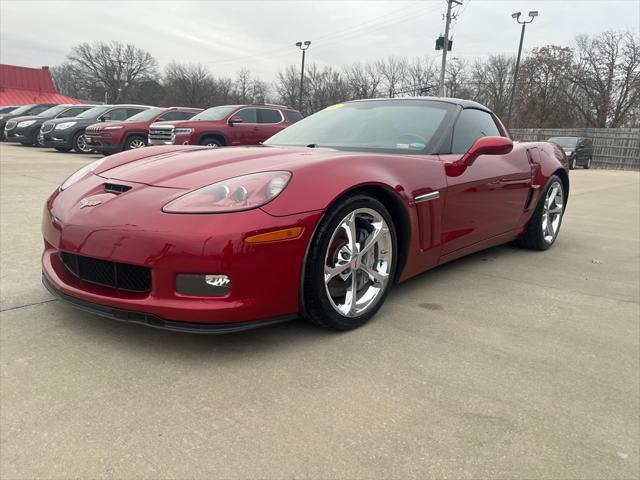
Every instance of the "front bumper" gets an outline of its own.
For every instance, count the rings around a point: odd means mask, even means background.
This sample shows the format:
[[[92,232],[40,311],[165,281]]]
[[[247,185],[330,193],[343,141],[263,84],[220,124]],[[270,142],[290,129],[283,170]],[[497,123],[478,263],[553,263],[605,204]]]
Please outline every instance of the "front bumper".
[[[4,129],[4,138],[5,138],[7,142],[14,142],[19,143],[25,141],[27,137],[26,136],[22,134],[17,132],[16,129],[8,130]]]
[[[9,131],[5,130],[5,136],[8,142],[30,143],[32,143],[34,131],[35,129],[39,129],[40,125],[35,126],[31,126],[20,128],[17,127]]]
[[[72,148],[72,136],[71,132],[64,130],[55,130],[55,129],[45,134],[40,133],[41,142],[45,147],[52,148]]]
[[[300,277],[307,245],[322,211],[275,218],[260,209],[228,214],[206,215],[187,215],[165,214],[153,205],[156,187],[139,186],[121,196],[130,196],[130,201],[122,203],[121,210],[107,206],[117,204],[119,199],[105,201],[103,205],[80,210],[78,203],[83,196],[56,205],[55,195],[45,208],[42,226],[45,247],[42,257],[42,268],[45,281],[65,300],[75,299],[88,310],[88,303],[94,313],[174,330],[200,331],[191,324],[201,325],[200,330],[217,329],[208,325],[217,325],[222,331],[247,328],[245,322],[271,323],[296,316],[299,310]],[[59,255],[62,251],[104,260],[148,267],[151,271],[151,290],[147,292],[128,292],[83,281],[72,274],[63,264]],[[230,293],[222,297],[203,297],[182,295],[176,292],[176,278],[178,274],[225,274],[231,279]],[[261,244],[246,244],[243,239],[248,235],[292,226],[301,226],[305,229],[301,237],[294,240]],[[144,223],[139,221],[141,211],[146,211]],[[61,193],[71,196],[72,187]]]
[[[109,154],[117,153],[123,151],[124,144],[113,143],[114,138],[105,138],[98,136],[89,134],[85,134],[85,140],[88,146],[91,146],[92,149],[99,152]]]

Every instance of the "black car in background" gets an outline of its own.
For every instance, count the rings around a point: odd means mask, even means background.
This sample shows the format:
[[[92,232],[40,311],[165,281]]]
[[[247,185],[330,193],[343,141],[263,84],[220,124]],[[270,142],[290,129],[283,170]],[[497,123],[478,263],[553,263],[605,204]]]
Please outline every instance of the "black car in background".
[[[62,104],[50,108],[37,115],[15,117],[7,121],[4,130],[5,139],[10,142],[18,142],[24,145],[28,145],[43,146],[38,142],[40,127],[45,121],[50,119],[68,117],[74,117],[96,106],[94,105],[66,104]]]
[[[17,108],[7,113],[0,114],[0,140],[4,140],[4,129],[7,121],[11,119],[19,116],[32,115],[37,115],[52,107],[57,104],[29,104]]]
[[[67,152],[72,149],[79,153],[88,153],[92,151],[92,148],[86,144],[84,136],[86,127],[100,121],[119,120],[124,120],[140,112],[153,107],[141,105],[101,105],[90,109],[75,117],[69,118],[62,118],[45,121],[40,128],[40,136],[39,143],[45,147],[54,148],[59,151]]]
[[[591,139],[584,137],[552,137],[547,141],[555,143],[563,149],[567,157],[571,169],[574,169],[578,166],[583,166],[586,170],[591,167],[593,152],[593,143]]]

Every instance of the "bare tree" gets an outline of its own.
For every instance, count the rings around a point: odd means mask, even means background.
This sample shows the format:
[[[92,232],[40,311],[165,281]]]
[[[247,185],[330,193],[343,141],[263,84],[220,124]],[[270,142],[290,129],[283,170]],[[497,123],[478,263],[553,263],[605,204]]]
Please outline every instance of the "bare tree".
[[[390,57],[385,60],[381,60],[376,63],[377,68],[381,75],[383,80],[383,87],[388,97],[391,98],[395,97],[397,93],[402,91],[407,69],[407,62],[405,58]]]
[[[514,62],[514,58],[504,55],[493,55],[484,60],[476,60],[471,69],[469,86],[473,92],[473,99],[484,104],[490,108],[499,116],[506,116],[508,108],[512,83]]]
[[[407,63],[405,73],[405,87],[406,93],[416,96],[424,95],[431,92],[435,91],[435,87],[438,82],[438,70],[431,59],[427,57],[417,57]]]
[[[297,107],[297,103],[299,98],[299,72],[294,65],[290,65],[278,73],[274,84],[274,88],[278,102],[285,105]]]
[[[320,110],[330,105],[343,101],[349,97],[349,90],[346,82],[340,72],[330,67],[319,68],[317,64],[313,63],[306,69],[305,80],[305,90],[303,96],[303,102],[302,111],[306,114],[312,113]]]
[[[130,44],[123,44],[119,42],[96,42],[92,44],[84,43],[74,46],[68,56],[68,62],[72,65],[81,88],[91,91],[98,89],[106,91],[110,100],[116,102],[126,101],[129,91],[134,88],[136,83],[157,78],[157,61],[147,52]]]
[[[216,88],[216,83],[210,72],[203,65],[185,64],[179,64],[174,62],[165,67],[164,78],[164,84],[166,92],[164,102],[169,105],[176,105],[194,107],[202,107],[211,105]]]
[[[586,125],[596,127],[617,127],[623,124],[626,115],[640,100],[640,40],[630,32],[623,33],[609,31],[593,37],[583,35],[576,39],[577,48],[575,64],[571,71],[569,87],[566,92],[569,102],[583,118]]]
[[[349,99],[355,99],[374,98],[379,96],[379,91],[382,80],[382,73],[377,69],[375,64],[369,62],[365,64],[359,62],[344,67],[344,76],[350,92]]]
[[[64,62],[63,64],[51,67],[50,71],[55,84],[58,91],[64,95],[75,98],[83,99],[87,99],[91,98],[91,92],[87,91],[82,83],[78,81],[79,72],[77,71],[75,66],[69,62]]]

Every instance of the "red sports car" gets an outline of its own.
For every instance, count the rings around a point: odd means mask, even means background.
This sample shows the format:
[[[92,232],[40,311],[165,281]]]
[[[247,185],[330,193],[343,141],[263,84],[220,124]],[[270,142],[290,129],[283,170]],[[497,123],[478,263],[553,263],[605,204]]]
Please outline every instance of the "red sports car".
[[[160,146],[125,152],[96,161],[74,173],[49,197],[44,210],[43,231],[45,247],[42,259],[44,284],[54,295],[92,313],[171,330],[199,332],[230,332],[300,317],[327,328],[346,330],[361,326],[378,311],[392,285],[441,264],[479,250],[512,241],[536,250],[547,250],[557,238],[569,191],[568,163],[562,149],[550,143],[513,143],[501,122],[486,107],[471,101],[437,98],[363,100],[334,105],[287,128],[259,146],[228,148],[189,146]]]

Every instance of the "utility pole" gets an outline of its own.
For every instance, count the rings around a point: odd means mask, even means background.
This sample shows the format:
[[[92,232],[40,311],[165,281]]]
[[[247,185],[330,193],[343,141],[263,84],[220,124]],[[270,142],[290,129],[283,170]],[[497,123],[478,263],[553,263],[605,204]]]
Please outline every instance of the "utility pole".
[[[516,19],[517,22],[522,25],[520,40],[516,63],[514,71],[514,76],[510,100],[506,126],[509,127],[511,122],[512,111],[518,76],[522,50],[525,31],[526,25],[532,22],[537,15],[538,17],[538,11],[529,11],[529,20],[525,21],[520,21],[521,12],[516,12],[512,14],[512,18]]]
[[[443,47],[442,60],[439,88],[438,95],[443,98],[445,92],[444,89],[445,73],[447,57],[447,53],[449,44],[449,33],[452,16],[451,12],[453,3],[458,5],[462,5],[462,2],[455,0],[447,0],[447,10],[445,24],[444,43]]]
[[[300,82],[299,95],[298,110],[302,113],[303,90],[304,76],[305,54],[311,43],[310,41],[305,41],[303,42],[297,42],[295,46],[299,47],[302,52],[302,60]]]

